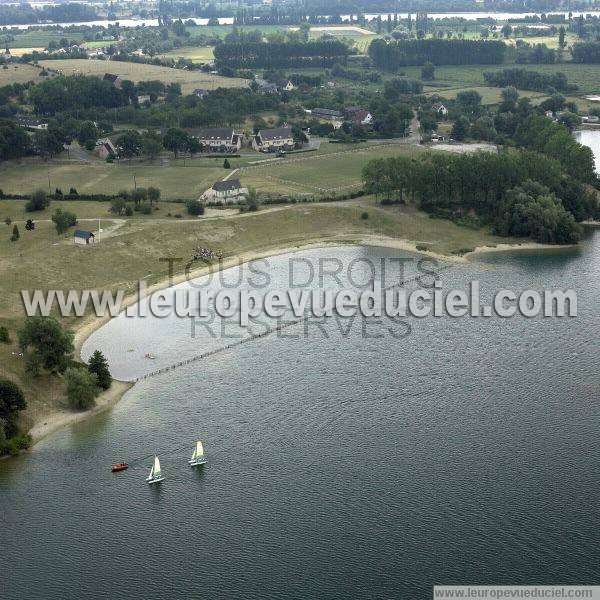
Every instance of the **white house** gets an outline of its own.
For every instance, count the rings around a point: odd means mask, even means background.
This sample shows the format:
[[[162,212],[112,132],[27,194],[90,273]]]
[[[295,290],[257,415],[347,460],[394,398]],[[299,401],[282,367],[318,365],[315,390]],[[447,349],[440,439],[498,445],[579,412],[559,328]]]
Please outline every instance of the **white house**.
[[[201,199],[207,202],[215,202],[232,203],[245,198],[248,193],[248,189],[242,187],[239,179],[232,179],[228,180],[215,182],[212,187],[207,190],[202,194]]]
[[[345,117],[346,121],[359,125],[363,125],[365,126],[373,124],[374,119],[371,113],[366,109],[359,107],[350,107],[345,110]]]
[[[292,82],[288,79],[281,82],[280,82],[279,86],[280,90],[285,91],[291,91],[295,89],[295,87]]]
[[[439,103],[434,103],[432,106],[432,110],[439,114],[443,116],[447,116],[448,112],[448,110],[443,104],[438,102]]]
[[[230,153],[239,151],[242,145],[243,137],[243,133],[237,133],[231,128],[211,128],[207,129],[188,129],[187,131],[190,136],[198,140],[205,152],[217,152]]]
[[[252,146],[255,150],[263,152],[274,152],[284,150],[293,150],[295,146],[291,127],[281,127],[272,129],[261,130],[252,138]]]

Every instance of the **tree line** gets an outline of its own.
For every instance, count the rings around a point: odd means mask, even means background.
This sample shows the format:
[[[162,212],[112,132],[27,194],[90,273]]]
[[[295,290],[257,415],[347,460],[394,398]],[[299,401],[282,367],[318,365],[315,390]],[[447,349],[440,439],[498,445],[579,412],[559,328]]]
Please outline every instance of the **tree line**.
[[[580,184],[567,177],[557,160],[534,152],[522,150],[511,150],[498,154],[481,152],[473,154],[427,153],[414,158],[402,156],[370,161],[362,171],[366,192],[388,200],[403,202],[412,201],[418,203],[422,209],[433,214],[461,221],[470,219],[481,225],[490,225],[499,234],[531,237],[539,242],[563,244],[577,242],[581,233],[577,220],[595,216],[600,212],[597,199]]]
[[[345,63],[350,50],[344,43],[337,41],[326,41],[294,42],[245,42],[221,44],[215,47],[214,52],[217,67],[244,68],[288,68],[331,67],[337,63]]]
[[[99,107],[112,108],[128,104],[130,99],[126,90],[120,90],[107,81],[91,76],[76,75],[74,76],[60,76],[40,83],[29,90],[29,98],[38,114],[49,115],[64,111],[82,108]]]
[[[484,79],[487,85],[498,87],[504,87],[513,86],[518,89],[545,92],[551,87],[560,92],[572,92],[578,89],[577,85],[569,83],[565,74],[561,72],[549,74],[518,68],[509,68],[499,71],[483,72]]]
[[[506,45],[501,41],[429,39],[403,40],[388,42],[377,38],[369,45],[369,55],[377,67],[389,71],[396,71],[402,66],[423,65],[428,62],[436,65],[493,64],[503,63]]]
[[[582,42],[573,44],[571,51],[572,51],[572,61],[575,63],[600,63],[600,42],[594,41],[592,42]]]

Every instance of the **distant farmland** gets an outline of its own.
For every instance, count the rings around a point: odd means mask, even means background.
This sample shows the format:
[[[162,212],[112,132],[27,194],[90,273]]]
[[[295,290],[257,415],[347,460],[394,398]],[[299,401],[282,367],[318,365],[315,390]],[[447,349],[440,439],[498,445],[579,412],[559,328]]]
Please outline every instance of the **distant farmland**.
[[[80,74],[89,75],[102,75],[107,72],[118,74],[123,79],[128,79],[136,83],[140,81],[159,80],[166,84],[173,83],[180,83],[184,94],[189,94],[196,88],[215,89],[219,87],[241,87],[247,84],[247,80],[236,78],[228,78],[197,71],[190,71],[146,64],[128,62],[79,59],[69,59],[65,60],[43,60],[39,62],[44,67],[59,71],[66,75]]]

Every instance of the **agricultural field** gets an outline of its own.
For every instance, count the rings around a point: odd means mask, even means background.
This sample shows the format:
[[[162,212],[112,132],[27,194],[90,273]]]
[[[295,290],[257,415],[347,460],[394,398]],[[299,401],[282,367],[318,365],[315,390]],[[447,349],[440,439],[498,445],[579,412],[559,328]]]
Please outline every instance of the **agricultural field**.
[[[427,84],[426,91],[436,89],[443,95],[445,88],[455,89],[460,87],[468,89],[484,86],[483,71],[496,71],[508,68],[521,68],[549,74],[560,72],[564,73],[570,83],[578,84],[579,88],[577,95],[600,93],[600,64],[578,64],[567,62],[568,63],[529,65],[517,65],[513,64],[491,65],[439,66],[435,68],[435,81]],[[420,79],[420,67],[405,67],[402,71],[410,78]],[[525,92],[530,96],[536,92]]]
[[[6,32],[0,31],[0,44],[8,43],[11,53],[14,48],[27,48],[31,50],[42,47],[43,48],[47,47],[51,40],[57,42],[64,38],[74,42],[78,42],[83,41],[83,34],[69,31],[51,31],[47,29],[31,30],[15,32],[15,31]]]
[[[196,25],[194,26],[187,26],[186,31],[190,33],[190,37],[192,37],[199,34],[211,37],[223,38],[234,29],[234,25]],[[289,28],[287,26],[271,25],[258,25],[254,26],[250,25],[245,26],[241,25],[237,25],[236,27],[238,31],[259,31],[266,35],[271,33],[284,31]]]
[[[30,81],[39,82],[43,81],[46,78],[40,77],[41,68],[35,67],[28,64],[9,64],[6,69],[4,68],[0,68],[0,86],[18,83],[26,83]]]
[[[498,104],[501,100],[501,94],[502,88],[479,86],[470,86],[468,87],[444,88],[436,88],[431,91],[429,87],[425,87],[425,94],[428,96],[438,95],[450,100],[455,99],[457,94],[468,89],[479,93],[482,98],[482,104],[487,105],[493,105]],[[522,92],[522,95],[525,95],[533,99],[544,98],[548,96],[541,92],[531,92]]]
[[[202,47],[184,46],[184,47],[172,50],[171,52],[161,55],[161,58],[171,58],[175,59],[182,58],[190,60],[195,63],[205,63],[214,59],[214,55],[213,48],[208,46]]]
[[[173,83],[180,83],[184,94],[189,94],[196,88],[215,89],[219,87],[241,87],[247,84],[247,80],[236,78],[227,78],[198,71],[190,71],[152,65],[127,62],[110,62],[99,60],[73,59],[65,60],[43,60],[39,62],[42,66],[57,70],[66,75],[79,74],[100,76],[107,72],[113,72],[119,74],[122,78],[131,80],[135,83],[140,81],[159,80],[166,84]]]

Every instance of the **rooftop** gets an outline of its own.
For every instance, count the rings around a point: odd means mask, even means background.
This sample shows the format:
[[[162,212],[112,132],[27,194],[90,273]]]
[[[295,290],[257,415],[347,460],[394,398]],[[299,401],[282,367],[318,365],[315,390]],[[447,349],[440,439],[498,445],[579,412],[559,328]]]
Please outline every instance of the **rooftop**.
[[[281,128],[268,129],[259,131],[259,136],[264,140],[273,140],[288,139],[293,137],[292,131],[291,127],[279,127]]]
[[[213,184],[212,189],[216,191],[232,191],[240,189],[241,185],[239,179],[231,179],[226,181],[218,181]]]

